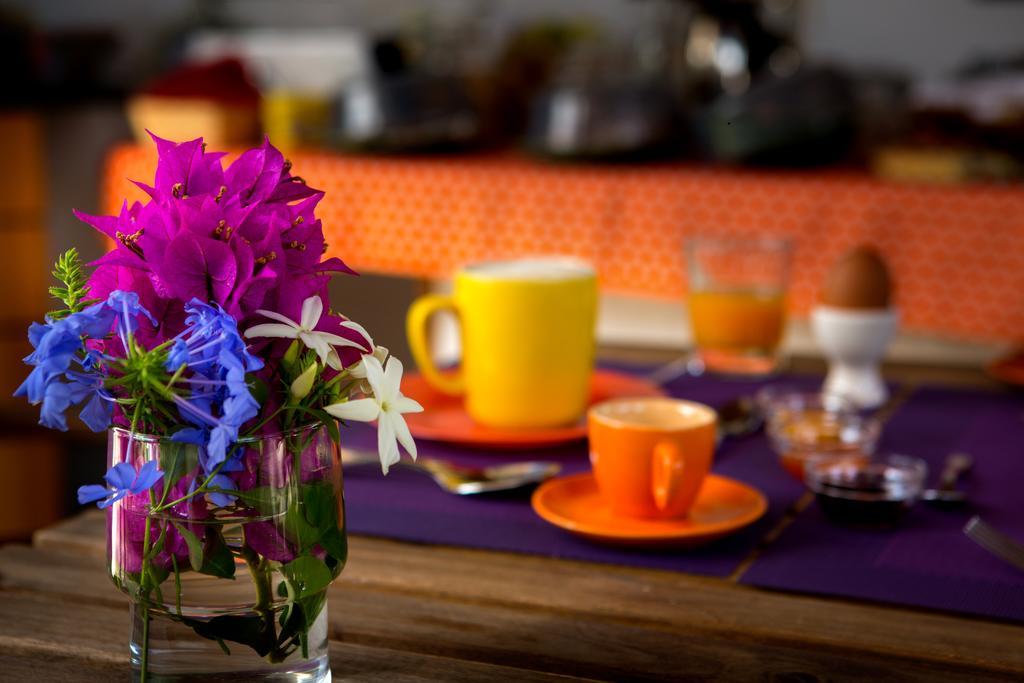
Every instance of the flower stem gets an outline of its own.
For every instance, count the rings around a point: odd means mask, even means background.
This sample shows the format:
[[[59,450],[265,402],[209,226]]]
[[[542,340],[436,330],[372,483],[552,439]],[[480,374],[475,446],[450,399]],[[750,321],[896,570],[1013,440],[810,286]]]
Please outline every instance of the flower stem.
[[[143,638],[140,671],[140,683],[146,683],[148,676],[149,633],[150,629],[150,620],[148,604],[143,603],[142,607],[143,629]]]
[[[149,547],[151,524],[151,517],[147,514],[145,522],[143,546],[143,557],[140,575],[140,587],[141,597],[143,601],[141,606],[143,623],[142,652],[140,670],[140,683],[145,683],[148,676],[149,630],[149,614],[147,582],[147,571],[149,564]]]
[[[159,512],[173,507],[198,495],[209,491],[209,486],[213,479],[230,460],[233,456],[233,452],[238,446],[237,441],[228,453],[223,461],[210,473],[199,487],[187,494],[179,498],[167,503],[162,502],[156,507],[151,510],[155,512]]]
[[[267,565],[256,553],[246,548],[243,553],[253,578],[257,594],[257,599],[256,610],[263,611],[269,609],[272,599],[272,592],[270,582],[270,578]]]
[[[174,553],[170,553],[175,579],[175,603],[178,616],[182,615],[181,601],[182,593],[181,579],[178,565],[176,557]]]
[[[271,608],[273,599],[272,592],[270,568],[265,559],[261,558],[258,554],[248,547],[243,547],[240,553],[245,560],[252,576],[257,596],[257,602],[254,608],[260,615],[266,628],[270,629],[275,643],[277,641],[276,626],[273,613]],[[284,660],[286,656],[282,656],[276,645],[274,649],[266,655],[266,659],[272,663],[277,663]]]

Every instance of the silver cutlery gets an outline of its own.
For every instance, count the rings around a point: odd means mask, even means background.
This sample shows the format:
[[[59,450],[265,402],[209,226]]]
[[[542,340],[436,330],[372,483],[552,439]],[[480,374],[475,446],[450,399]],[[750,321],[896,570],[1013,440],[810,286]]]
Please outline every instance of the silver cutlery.
[[[956,488],[957,481],[961,475],[969,471],[973,465],[973,458],[965,453],[951,453],[945,460],[938,487],[924,490],[921,497],[924,501],[943,503],[958,503],[966,501],[966,493]]]
[[[744,436],[758,430],[763,422],[763,418],[753,399],[745,395],[721,405],[716,411],[719,417],[718,440],[728,437],[732,438]],[[684,355],[655,369],[644,377],[646,381],[661,386],[684,375],[697,373],[693,372],[693,358],[689,355]]]
[[[980,546],[992,554],[1024,571],[1024,546],[984,522],[977,516],[973,516],[964,527],[964,533]]]
[[[661,386],[678,378],[691,373],[691,367],[693,360],[690,354],[686,354],[664,364],[654,369],[644,377],[648,382]]]
[[[719,428],[720,438],[735,438],[756,432],[765,421],[753,398],[746,396],[741,396],[722,405],[716,411],[719,417]]]
[[[421,456],[415,461],[403,459],[397,466],[407,467],[425,472],[444,490],[459,495],[470,495],[511,490],[539,483],[558,474],[562,467],[559,463],[547,461],[525,461],[482,467],[470,467],[435,458]],[[376,452],[348,449],[342,449],[342,463],[346,466],[380,463]]]

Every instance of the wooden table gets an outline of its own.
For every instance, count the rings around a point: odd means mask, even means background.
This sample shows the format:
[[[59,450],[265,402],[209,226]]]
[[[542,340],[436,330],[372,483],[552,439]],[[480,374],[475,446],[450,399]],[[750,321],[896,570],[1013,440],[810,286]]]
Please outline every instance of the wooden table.
[[[846,680],[954,681],[1024,680],[1024,626],[921,611],[765,591],[738,584],[738,573],[726,580],[662,571],[618,567],[529,556],[401,543],[356,536],[351,539],[349,564],[330,590],[331,658],[335,679],[384,681],[629,680],[841,681]],[[125,680],[128,675],[128,612],[125,598],[113,588],[104,571],[104,520],[96,510],[36,533],[32,546],[12,545],[0,548],[0,681],[70,681]],[[890,376],[978,384],[978,374],[893,368]]]

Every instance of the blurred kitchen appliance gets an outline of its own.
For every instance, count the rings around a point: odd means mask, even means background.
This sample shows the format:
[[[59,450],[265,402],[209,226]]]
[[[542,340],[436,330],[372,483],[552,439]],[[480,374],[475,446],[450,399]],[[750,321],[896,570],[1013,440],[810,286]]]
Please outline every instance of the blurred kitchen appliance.
[[[671,97],[663,85],[652,82],[621,82],[557,86],[541,94],[533,105],[526,144],[531,151],[547,156],[571,158],[605,158],[651,154],[666,151],[673,131],[674,113]]]
[[[839,160],[849,153],[856,134],[856,104],[850,80],[839,72],[825,68],[806,68],[793,75],[783,78],[770,77],[755,82],[747,92],[737,96],[723,95],[694,118],[697,141],[706,156],[719,161],[790,166],[815,165]]]
[[[480,132],[479,116],[462,79],[456,74],[434,74],[410,65],[400,44],[393,40],[380,40],[374,46],[372,52],[375,68],[372,73],[353,80],[341,91],[330,137],[336,143],[344,147],[368,150],[398,152],[420,151],[463,146],[474,141]]]
[[[593,159],[647,156],[664,153],[670,148],[677,120],[674,101],[665,73],[652,72],[644,62],[642,52],[637,46],[596,39],[580,42],[563,61],[551,85],[536,96],[531,106],[525,143],[529,150],[540,155],[558,158]]]
[[[745,92],[755,80],[766,74],[782,77],[795,73],[801,63],[801,55],[794,38],[799,4],[798,0],[772,0],[761,2],[746,0],[654,0],[654,22],[647,43],[660,43],[659,50],[648,50],[660,55],[675,93],[687,104],[701,105],[724,93],[735,95]]]

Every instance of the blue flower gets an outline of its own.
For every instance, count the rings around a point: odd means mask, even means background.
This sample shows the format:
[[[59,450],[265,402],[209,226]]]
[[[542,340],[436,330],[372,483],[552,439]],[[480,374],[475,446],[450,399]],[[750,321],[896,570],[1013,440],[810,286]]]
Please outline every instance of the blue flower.
[[[14,397],[25,397],[33,404],[37,404],[44,399],[47,384],[56,376],[59,376],[60,372],[53,372],[44,366],[40,365],[33,368],[29,375],[17,389],[14,393]]]
[[[77,354],[84,351],[84,345],[76,323],[82,322],[81,318],[77,320],[71,316],[61,320],[48,319],[45,325],[33,324],[29,331],[29,338],[35,350],[24,359],[26,363],[36,366],[29,376],[15,392],[15,396],[24,396],[34,404],[42,400],[45,389],[51,378],[66,371]]]
[[[110,392],[104,388],[104,376],[98,372],[69,372],[65,375],[75,387],[73,392],[80,397],[79,402],[89,399],[80,413],[80,419],[94,432],[104,431],[110,424],[112,419],[114,399]]]
[[[123,333],[134,333],[138,328],[140,315],[146,317],[154,327],[158,327],[158,322],[153,316],[140,302],[138,294],[131,291],[116,290],[110,293],[106,301],[95,305],[91,308],[103,307],[114,314],[118,319],[122,327]]]
[[[204,471],[209,472],[215,469],[225,459],[224,452],[226,448],[223,440],[213,438],[213,433],[220,433],[217,428],[210,430],[195,428],[183,428],[171,436],[172,441],[194,444],[200,447],[200,459]],[[210,486],[224,490],[237,490],[237,484],[223,472],[240,471],[243,467],[238,456],[232,458],[221,467],[219,472],[210,479]],[[236,496],[221,492],[208,492],[206,495],[211,502],[218,506],[223,507],[228,505],[235,500]],[[211,449],[209,445],[211,440],[220,441],[220,445],[214,445],[214,449],[219,452],[219,460],[211,456]]]
[[[145,463],[138,472],[128,463],[119,463],[110,468],[104,476],[107,486],[95,485],[88,485],[78,488],[78,500],[80,504],[98,501],[98,507],[106,508],[130,493],[136,495],[150,489],[163,477],[163,473],[157,470],[157,462],[152,460]]]
[[[138,294],[118,290],[111,293],[106,301],[99,302],[59,320],[48,317],[44,324],[34,323],[29,327],[29,338],[34,350],[24,361],[34,368],[13,395],[26,397],[32,404],[42,403],[40,423],[48,427],[63,430],[67,429],[65,413],[71,407],[88,400],[80,415],[90,429],[100,431],[109,426],[113,410],[113,397],[104,387],[106,372],[103,354],[86,346],[86,341],[104,339],[109,335],[116,321],[121,321],[119,330],[123,337],[138,328],[138,319],[143,316],[156,325],[155,319],[139,302]],[[82,372],[70,370],[73,362],[82,367]]]
[[[252,395],[250,388],[245,378],[245,370],[239,358],[231,353],[226,349],[222,349],[218,359],[222,375],[225,382],[226,395],[223,402],[223,414],[222,421],[240,427],[252,418],[256,416],[259,410],[259,404]]]
[[[188,345],[183,339],[175,339],[168,353],[168,357],[165,366],[168,371],[173,372],[183,365],[187,365],[190,359],[191,355]]]
[[[205,472],[210,473],[220,467],[222,472],[231,464],[223,465],[231,446],[238,438],[240,428],[259,413],[259,404],[252,395],[246,374],[263,368],[263,361],[249,352],[238,330],[236,321],[218,305],[212,305],[193,299],[186,307],[186,330],[172,343],[165,365],[168,371],[176,372],[184,366],[191,373],[179,381],[190,388],[190,395],[175,398],[182,419],[194,426],[178,431],[173,438],[200,445],[200,461]]]
[[[237,427],[220,423],[212,427],[184,428],[172,435],[172,440],[195,444],[200,447],[199,460],[204,472],[209,473],[214,471],[227,458],[228,448],[238,439],[238,432]]]
[[[237,330],[237,321],[217,304],[210,305],[194,298],[184,307],[187,313],[186,328],[176,340],[168,359],[166,366],[169,371],[176,371],[184,362],[191,368],[198,368],[214,363],[220,354],[225,349],[240,360],[245,370],[249,372],[261,369],[264,365],[262,360],[249,352],[243,339]]]
[[[170,440],[175,442],[186,443],[201,446],[205,445],[207,438],[207,431],[196,428],[183,428],[171,435]]]
[[[99,302],[79,312],[71,314],[63,320],[73,331],[79,337],[83,336],[92,339],[101,339],[109,334],[118,316],[116,310],[111,308],[106,302]]]
[[[49,428],[64,431],[68,429],[65,413],[70,407],[82,401],[87,394],[87,390],[81,385],[54,380],[47,383],[45,390],[40,413],[40,424]]]
[[[95,373],[68,373],[50,377],[45,384],[41,401],[40,424],[49,428],[67,431],[66,412],[69,408],[89,399],[80,414],[80,418],[92,431],[99,432],[105,430],[110,424],[113,411],[113,399],[109,392],[103,388],[103,376]],[[64,381],[65,377],[72,381]]]
[[[112,319],[101,312],[86,310],[59,320],[48,319],[46,324],[32,324],[28,337],[36,349],[25,361],[36,365],[28,377],[15,392],[15,396],[24,396],[33,404],[42,403],[40,423],[47,427],[65,431],[67,426],[65,411],[91,397],[81,416],[93,431],[103,431],[109,424],[113,409],[109,402],[110,396],[103,388],[102,356],[96,351],[87,349],[82,338],[85,334],[108,334]],[[86,372],[74,372],[70,370],[73,361],[81,366]]]
[[[208,492],[206,495],[210,502],[219,507],[224,507],[229,505],[237,499],[237,496],[217,491],[219,492]],[[218,474],[213,476],[210,482],[210,486],[227,491],[230,490],[238,490],[234,481],[224,474]]]
[[[28,334],[29,340],[33,348],[37,348],[39,345],[42,339],[50,329],[50,325],[32,322],[29,327]]]

